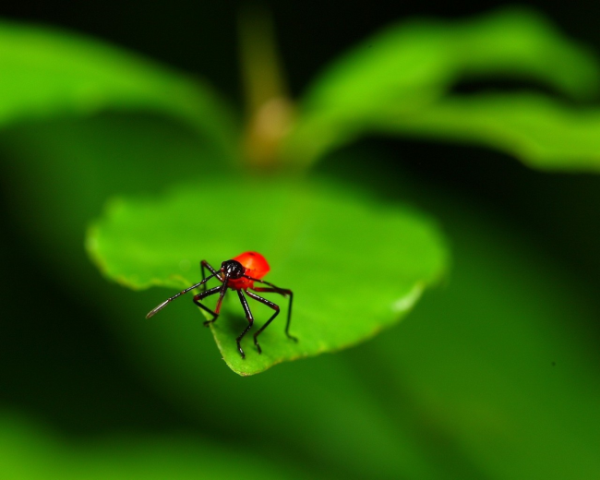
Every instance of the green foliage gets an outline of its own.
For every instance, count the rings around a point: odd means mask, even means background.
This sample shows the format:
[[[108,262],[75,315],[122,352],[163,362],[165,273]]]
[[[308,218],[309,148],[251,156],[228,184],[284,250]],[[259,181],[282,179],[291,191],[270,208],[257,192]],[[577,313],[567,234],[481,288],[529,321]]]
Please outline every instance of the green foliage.
[[[466,143],[478,144],[503,150],[522,160],[530,166],[548,170],[562,170],[595,172],[600,169],[600,109],[576,109],[540,95],[530,94],[481,94],[470,97],[460,98],[454,97],[437,103],[408,118],[397,115],[389,110],[385,119],[383,113],[376,122],[379,130],[394,133],[401,133],[423,138],[439,138]]]
[[[455,24],[423,20],[387,30],[325,71],[302,100],[292,129],[283,133],[274,172],[251,170],[237,148],[240,138],[231,127],[227,110],[205,85],[133,55],[73,35],[8,24],[0,24],[0,73],[0,120],[7,129],[0,146],[7,159],[1,178],[10,209],[4,220],[14,231],[15,243],[2,243],[8,288],[0,290],[5,323],[22,329],[20,337],[0,334],[3,371],[17,386],[29,385],[26,409],[39,398],[39,412],[58,423],[101,425],[102,441],[72,441],[46,432],[39,426],[0,415],[0,450],[6,453],[0,476],[10,478],[183,478],[248,476],[252,478],[407,478],[430,479],[597,478],[600,471],[597,452],[600,428],[595,276],[576,263],[597,264],[599,257],[587,226],[597,224],[598,179],[566,188],[564,175],[543,192],[538,187],[551,176],[517,170],[523,191],[509,190],[516,207],[506,216],[484,197],[469,196],[450,182],[443,184],[404,172],[395,154],[388,160],[369,148],[332,150],[369,131],[481,145],[507,152],[542,170],[597,170],[598,111],[578,104],[593,96],[598,78],[596,59],[534,14],[513,10]],[[235,295],[229,294],[213,333],[227,365],[242,376],[260,372],[276,363],[357,345],[337,354],[295,362],[243,380],[227,371],[189,298],[178,301],[149,321],[144,314],[164,298],[200,279],[199,259],[216,263],[250,249],[265,252],[272,266],[267,280],[296,292],[291,332],[301,340],[294,344],[283,335],[287,301],[277,298],[283,314],[261,337],[262,356],[252,347],[252,330],[243,343],[248,358],[240,359],[234,340],[246,324]],[[534,80],[555,91],[555,95],[529,92],[458,95],[451,90],[461,80],[485,77]],[[105,427],[102,416],[113,405],[123,406],[125,423],[146,409],[148,423],[171,409],[184,420],[160,435],[122,434],[131,424]],[[109,351],[122,363],[98,373],[79,357],[87,349],[81,329],[96,318],[107,323]],[[425,205],[451,239],[451,250],[436,223],[411,206]],[[266,307],[251,303],[258,325],[272,313]],[[479,179],[492,198],[499,177]],[[403,328],[388,328],[414,307]],[[561,249],[551,244],[557,232],[566,231]],[[107,380],[120,375],[123,381],[106,392]],[[97,267],[107,278],[138,291],[120,288],[98,276]],[[419,297],[443,275],[445,285]],[[89,262],[81,242],[87,226],[86,246],[95,264]],[[195,433],[189,438],[176,432],[183,425]],[[505,161],[477,150],[484,160]],[[56,342],[52,356],[44,349]],[[133,393],[135,380],[145,385]]]
[[[0,444],[4,457],[1,468],[2,475],[6,478],[17,479],[85,479],[146,480],[172,478],[182,479],[215,478],[231,478],[242,475],[248,479],[281,478],[302,478],[286,470],[277,459],[267,461],[253,457],[240,448],[235,449],[204,440],[180,438],[176,439],[138,437],[127,434],[109,441],[76,443],[62,438],[29,422],[16,418],[3,411],[0,420]]]
[[[439,275],[443,265],[438,252],[419,254],[397,242],[398,232],[409,232],[415,217],[408,217],[408,229],[386,219],[370,222],[376,216],[366,211],[353,222],[352,202],[344,200],[328,207],[311,191],[323,225],[340,225],[329,235],[319,236],[319,232],[303,229],[305,197],[294,196],[294,184],[271,195],[271,185],[205,179],[192,195],[151,208],[157,213],[156,217],[132,209],[113,226],[95,228],[96,236],[89,241],[94,257],[108,275],[136,288],[172,284],[174,278],[182,278],[176,258],[190,268],[202,237],[202,257],[210,257],[216,264],[260,242],[263,253],[282,266],[284,283],[306,299],[296,307],[296,321],[305,340],[298,345],[279,342],[276,350],[252,360],[241,361],[236,352],[232,327],[215,325],[212,332],[228,365],[239,374],[257,373],[278,362],[351,345],[399,317],[389,306],[402,297],[417,298],[423,286]],[[322,78],[303,103],[309,107],[300,116],[286,146],[307,161],[361,130],[375,129],[486,143],[535,160],[556,159],[552,166],[573,164],[564,159],[582,159],[582,153],[569,148],[573,138],[579,139],[581,132],[562,128],[559,120],[550,131],[542,127],[553,120],[534,102],[512,96],[508,102],[474,101],[475,108],[464,107],[464,102],[441,99],[459,76],[501,73],[540,79],[568,94],[583,97],[590,94],[600,73],[592,57],[564,41],[543,21],[529,13],[512,11],[456,26],[423,22],[387,31],[350,56]],[[332,288],[354,271],[365,271],[385,261],[391,279],[382,278],[383,287],[369,288],[368,276],[354,287],[372,294],[357,296],[349,302],[346,288]],[[193,229],[180,221],[187,205],[202,204],[203,196],[216,199],[223,190],[228,192],[222,208],[203,211],[203,222]],[[263,201],[261,216],[270,222],[258,222],[256,216],[235,214],[250,192],[259,192]],[[201,234],[207,226],[221,224],[235,217],[236,235],[229,235],[226,226],[214,241]],[[437,269],[434,275],[416,276],[403,258],[416,259],[426,271],[432,255]],[[375,250],[365,241],[351,242],[347,239],[367,239],[374,231],[386,240]],[[596,138],[592,128],[583,155],[592,153]],[[141,222],[142,228],[132,232],[129,240],[122,231]],[[298,226],[278,219],[298,215]],[[304,273],[299,281],[286,273],[286,266],[298,276]],[[312,153],[306,150],[322,142],[325,146]],[[156,232],[159,224],[162,232],[170,231],[168,240]],[[435,234],[421,244],[436,244]],[[389,281],[395,277],[408,279],[405,283]],[[584,156],[585,167],[596,159]],[[358,253],[377,250],[382,256]],[[185,284],[193,284],[198,280],[187,276]],[[570,68],[556,70],[557,61]],[[267,342],[271,335],[271,330],[262,336]],[[389,233],[383,233],[382,225],[389,226]],[[303,283],[312,285],[313,289],[303,289]],[[355,314],[361,311],[369,321]],[[286,246],[295,242],[297,249]],[[270,231],[284,231],[275,236]],[[184,281],[175,286],[184,288]]]
[[[396,321],[413,306],[424,288],[439,277],[446,262],[446,254],[442,239],[436,228],[417,213],[399,205],[392,207],[330,182],[310,183],[230,178],[205,179],[207,185],[201,191],[195,186],[177,189],[165,198],[140,200],[114,200],[105,215],[92,229],[88,239],[88,249],[106,275],[131,288],[145,288],[155,285],[183,288],[198,282],[200,278],[198,251],[210,252],[209,263],[219,267],[220,262],[246,250],[269,252],[272,272],[266,280],[294,291],[295,305],[291,332],[300,342],[289,341],[283,334],[285,308],[275,324],[261,334],[262,356],[250,351],[250,333],[243,348],[247,351],[246,360],[241,359],[234,339],[246,328],[242,307],[237,308],[242,321],[235,323],[225,318],[211,326],[223,358],[234,371],[243,375],[258,373],[276,363],[346,347],[372,335]],[[202,217],[195,222],[190,216],[190,205],[204,205],[206,199],[223,197],[218,205],[201,209]],[[240,213],[240,208],[255,191],[261,199],[257,210]],[[258,327],[273,313],[251,302]],[[214,234],[206,235],[207,226],[222,225]],[[385,238],[386,242],[374,243],[373,237]],[[276,299],[277,304],[287,305],[287,300]]]
[[[452,93],[451,88],[461,80],[492,78],[527,79],[549,87],[573,99],[588,99],[599,91],[600,69],[594,55],[564,38],[542,18],[528,11],[519,9],[502,11],[490,16],[453,24],[421,20],[392,27],[368,40],[325,71],[308,91],[301,104],[301,115],[286,145],[288,157],[298,163],[315,161],[331,150],[370,132],[382,132],[410,136],[456,140],[466,143],[480,143],[509,153],[538,168],[598,170],[599,110],[584,110],[566,106],[554,98],[539,95],[533,98],[519,93],[499,96],[463,96]]]
[[[178,309],[177,326],[170,318],[144,330],[134,321],[117,325],[131,347],[148,361],[156,387],[196,417],[219,411],[222,429],[242,429],[251,435],[264,429],[277,438],[285,437],[299,458],[321,459],[319,452],[326,452],[337,468],[349,467],[360,479],[373,471],[385,472],[388,477],[480,479],[495,476],[512,479],[533,468],[545,478],[559,480],[570,474],[587,479],[600,469],[593,445],[600,441],[600,415],[594,400],[599,387],[593,339],[580,338],[572,316],[593,325],[595,313],[582,291],[584,280],[565,276],[550,255],[511,222],[474,205],[456,201],[434,188],[421,186],[418,193],[409,196],[427,202],[432,211],[446,220],[448,234],[453,240],[453,268],[447,284],[428,293],[399,328],[393,328],[369,342],[346,352],[276,369],[240,385],[235,377],[224,375],[199,327],[187,304],[170,307]],[[377,180],[377,187],[404,197],[414,179],[405,174]],[[240,412],[266,401],[270,425],[251,408],[241,428],[238,421]],[[341,154],[335,161],[341,165],[351,164],[360,172],[357,160]],[[563,458],[577,458],[576,465]]]
[[[0,126],[34,118],[41,119],[65,115],[90,115],[103,110],[148,111],[169,115],[189,125],[229,156],[234,156],[236,141],[229,112],[215,97],[215,93],[206,85],[156,63],[100,42],[72,34],[45,28],[2,22],[0,26],[0,63],[2,70],[0,77],[0,91],[4,92],[0,106]]]

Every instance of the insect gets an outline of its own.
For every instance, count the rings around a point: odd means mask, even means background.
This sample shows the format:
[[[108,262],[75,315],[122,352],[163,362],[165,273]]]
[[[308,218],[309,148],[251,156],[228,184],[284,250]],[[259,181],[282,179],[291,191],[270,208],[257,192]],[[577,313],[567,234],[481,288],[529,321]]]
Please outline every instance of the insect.
[[[202,286],[202,292],[194,295],[193,302],[203,310],[212,315],[212,319],[205,321],[203,325],[208,326],[216,321],[219,315],[223,298],[228,288],[237,291],[241,303],[249,324],[237,338],[237,347],[244,360],[245,354],[240,343],[245,334],[252,328],[254,321],[246,296],[258,301],[273,309],[274,313],[267,321],[254,335],[254,342],[259,353],[263,353],[258,342],[258,337],[264,330],[280,313],[280,307],[269,300],[258,295],[253,292],[277,293],[289,298],[288,313],[285,334],[291,340],[298,341],[289,332],[292,310],[293,294],[292,290],[280,288],[262,279],[270,270],[268,262],[260,253],[251,251],[242,253],[232,259],[222,262],[221,267],[217,272],[205,259],[200,262],[203,280],[189,287],[164,301],[148,313],[146,318],[150,318],[165,307],[172,301],[182,295]],[[218,293],[219,297],[214,311],[209,308],[201,302],[204,298]],[[222,283],[221,285],[206,290],[206,284],[213,276]],[[263,284],[268,287],[254,286],[255,282]],[[210,275],[206,277],[206,270],[210,271]]]

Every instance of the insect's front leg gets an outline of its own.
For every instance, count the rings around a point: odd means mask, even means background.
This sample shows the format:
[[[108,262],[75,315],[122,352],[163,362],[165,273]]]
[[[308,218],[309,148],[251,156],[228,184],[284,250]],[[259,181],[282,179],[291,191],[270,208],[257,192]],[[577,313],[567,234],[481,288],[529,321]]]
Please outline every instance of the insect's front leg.
[[[201,300],[222,290],[222,286],[220,285],[204,292],[198,294],[193,297],[193,302],[199,307],[203,310],[212,315],[212,319],[204,322],[204,326],[207,326],[212,323],[215,322],[219,315],[220,307],[222,298],[224,293],[222,293],[217,304],[217,308],[213,311],[203,304],[202,305]]]
[[[205,283],[203,284],[203,292],[206,292],[206,282],[205,282],[206,278],[205,269],[208,269],[211,273],[212,274],[217,277],[219,281],[223,282],[223,278],[219,275],[219,272],[214,269],[206,260],[202,260],[200,263],[201,268],[202,278]]]
[[[250,309],[246,298],[242,289],[238,290],[238,295],[246,315],[248,321],[248,325],[245,329],[237,338],[237,343],[238,349],[243,359],[245,359],[245,354],[242,348],[240,343],[245,334],[248,332],[253,325],[254,319]],[[248,294],[252,296],[251,292],[247,292]],[[260,354],[260,347],[259,352]]]

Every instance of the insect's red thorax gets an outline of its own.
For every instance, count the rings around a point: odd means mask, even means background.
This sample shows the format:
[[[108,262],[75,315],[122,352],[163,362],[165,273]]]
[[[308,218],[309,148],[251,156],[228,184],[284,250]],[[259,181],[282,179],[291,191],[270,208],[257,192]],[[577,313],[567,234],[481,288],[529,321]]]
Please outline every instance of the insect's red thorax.
[[[270,268],[268,262],[259,252],[245,252],[233,258],[235,260],[239,262],[245,269],[245,274],[256,279],[261,279],[269,272]],[[239,279],[230,279],[228,286],[234,289],[244,289],[251,288],[255,285],[252,280],[245,278],[241,278]]]

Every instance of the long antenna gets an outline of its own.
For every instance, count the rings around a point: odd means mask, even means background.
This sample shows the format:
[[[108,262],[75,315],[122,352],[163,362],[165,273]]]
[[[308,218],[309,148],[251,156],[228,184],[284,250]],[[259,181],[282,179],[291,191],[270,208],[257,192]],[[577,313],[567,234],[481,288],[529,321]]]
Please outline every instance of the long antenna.
[[[146,315],[146,319],[148,319],[155,315],[158,312],[164,308],[172,301],[182,295],[185,294],[207,282],[208,280],[216,275],[215,273],[202,280],[202,281],[189,287],[173,296],[169,298],[160,304],[152,310]]]

